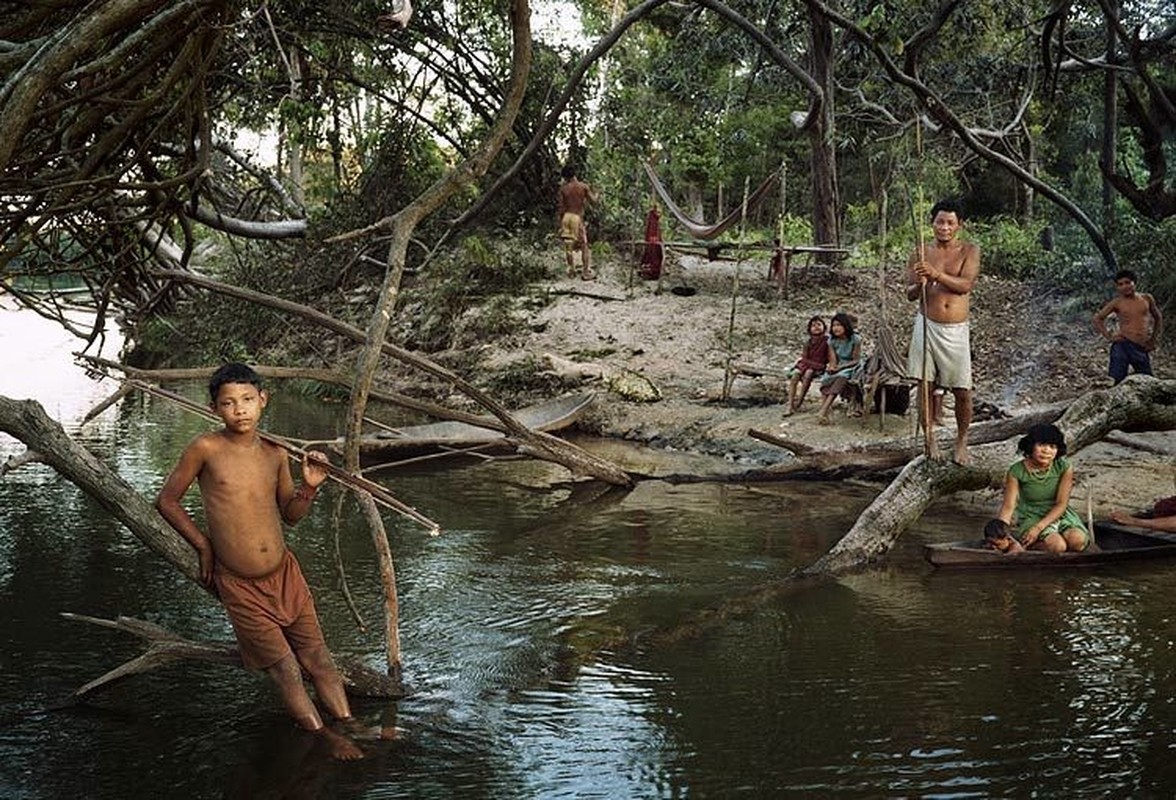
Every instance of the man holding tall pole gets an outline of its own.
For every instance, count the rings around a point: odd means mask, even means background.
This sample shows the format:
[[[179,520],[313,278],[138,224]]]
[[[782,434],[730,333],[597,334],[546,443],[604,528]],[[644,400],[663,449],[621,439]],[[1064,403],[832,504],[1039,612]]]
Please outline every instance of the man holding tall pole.
[[[906,293],[909,300],[919,301],[908,359],[908,376],[920,382],[920,418],[926,437],[926,454],[933,459],[939,457],[933,430],[943,397],[932,392],[934,387],[950,389],[954,395],[957,430],[953,459],[965,465],[971,460],[966,447],[968,430],[972,417],[972,386],[969,317],[970,294],[980,271],[980,251],[976,244],[957,239],[964,222],[960,206],[952,200],[941,200],[932,207],[930,215],[935,240],[927,246],[921,240],[908,260]]]

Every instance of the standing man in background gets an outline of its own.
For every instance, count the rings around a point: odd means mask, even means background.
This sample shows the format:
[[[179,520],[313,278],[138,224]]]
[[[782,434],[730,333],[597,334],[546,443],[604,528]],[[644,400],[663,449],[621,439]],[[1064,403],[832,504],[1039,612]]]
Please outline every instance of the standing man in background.
[[[943,395],[934,395],[932,389],[937,386],[952,390],[955,399],[956,439],[953,458],[957,463],[966,464],[971,460],[966,447],[968,430],[972,417],[972,380],[969,325],[970,295],[980,271],[980,251],[978,245],[957,239],[963,224],[962,208],[952,200],[941,200],[931,208],[934,243],[916,249],[908,260],[906,294],[909,300],[921,302],[915,320],[908,360],[908,376],[929,385],[920,387],[920,397],[931,398],[931,409],[920,402],[920,413],[930,449],[929,457],[938,457],[933,430]]]
[[[563,181],[559,188],[557,198],[557,220],[566,258],[567,274],[569,278],[575,275],[574,253],[578,249],[581,254],[581,279],[591,281],[594,277],[591,267],[591,260],[584,217],[587,204],[596,201],[596,195],[590,186],[578,179],[574,166],[568,164],[561,171]]]

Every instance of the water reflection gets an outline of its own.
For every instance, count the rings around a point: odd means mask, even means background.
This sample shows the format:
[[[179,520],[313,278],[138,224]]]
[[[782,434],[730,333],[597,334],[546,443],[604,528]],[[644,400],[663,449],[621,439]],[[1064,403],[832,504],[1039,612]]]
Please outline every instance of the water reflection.
[[[980,524],[945,506],[906,535],[883,568],[790,592],[759,592],[823,553],[873,495],[871,488],[840,485],[640,485],[630,493],[567,483],[548,491],[557,470],[527,461],[380,476],[392,491],[446,527],[437,539],[398,519],[389,519],[400,584],[405,676],[414,693],[398,704],[359,702],[356,711],[373,730],[361,764],[333,765],[290,724],[263,680],[239,671],[187,664],[132,678],[70,713],[47,710],[80,685],[138,653],[140,644],[102,628],[61,620],[59,611],[144,617],[192,638],[227,639],[232,635],[220,609],[122,530],[97,504],[40,465],[21,470],[0,483],[0,797],[431,797],[930,796],[1164,796],[1175,777],[1176,716],[1170,572],[1151,564],[1071,574],[933,572],[920,558],[921,543],[957,538],[960,527]],[[367,529],[348,503],[339,540],[353,595],[372,632],[358,630],[337,591],[330,532],[332,488],[289,536],[315,589],[328,638],[336,652],[379,664],[381,603]],[[88,444],[144,493],[153,493],[185,443],[208,424],[149,399],[128,399],[85,436]],[[278,389],[271,429],[329,430],[334,421]],[[717,620],[713,611],[754,595],[756,600]],[[86,399],[62,400],[85,411],[92,387],[80,379]],[[381,741],[378,730],[394,728],[398,738]]]

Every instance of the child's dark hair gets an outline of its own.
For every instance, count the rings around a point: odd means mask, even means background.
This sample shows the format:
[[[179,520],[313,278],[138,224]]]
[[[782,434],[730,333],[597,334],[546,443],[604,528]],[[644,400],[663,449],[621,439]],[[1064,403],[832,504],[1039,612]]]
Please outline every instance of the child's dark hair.
[[[208,387],[211,401],[215,402],[221,387],[229,383],[246,383],[254,385],[260,391],[262,387],[262,379],[260,375],[245,363],[231,362],[223,365],[216,370],[210,379]]]
[[[1121,269],[1115,274],[1114,279],[1116,282],[1125,278],[1133,282],[1137,282],[1137,275],[1133,270],[1127,269]]]
[[[577,172],[576,167],[572,164],[568,162],[561,170],[561,176],[565,179],[570,179],[576,176]]]
[[[935,217],[941,212],[954,213],[958,220],[962,221],[966,218],[962,205],[959,201],[952,199],[941,199],[932,206],[930,213],[930,220],[934,221]]]
[[[852,319],[846,312],[838,312],[832,316],[829,327],[830,333],[832,330],[832,323],[836,322],[841,324],[845,332],[845,339],[851,339],[854,335],[854,327]]]
[[[1057,427],[1051,424],[1038,424],[1030,427],[1025,435],[1019,442],[1017,447],[1019,452],[1026,457],[1031,456],[1035,445],[1040,444],[1054,444],[1057,448],[1057,457],[1065,456],[1067,450],[1063,434]]]
[[[998,518],[988,520],[984,527],[984,539],[1001,539],[1013,535],[1013,529],[1010,524]]]
[[[823,317],[819,316],[814,316],[809,319],[806,325],[806,331],[810,331],[814,322],[819,322],[824,330],[826,327],[825,321]]]

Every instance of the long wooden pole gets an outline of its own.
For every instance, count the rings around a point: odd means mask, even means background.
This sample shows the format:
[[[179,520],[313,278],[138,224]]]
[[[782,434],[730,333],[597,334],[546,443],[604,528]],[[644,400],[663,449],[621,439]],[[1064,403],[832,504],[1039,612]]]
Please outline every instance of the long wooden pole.
[[[382,486],[366,478],[352,474],[327,461],[315,461],[327,471],[328,477],[348,487],[370,494],[376,502],[409,518],[425,527],[432,536],[440,533],[440,525],[396,498]],[[130,379],[126,383],[139,391],[170,401],[191,412],[212,420],[219,419],[212,411],[183,396],[136,379]],[[308,452],[280,436],[259,430],[260,438],[281,448],[291,455],[301,459]]]
[[[924,439],[923,446],[925,456],[930,457],[935,449],[935,443],[931,402],[931,391],[927,376],[927,364],[929,352],[927,280],[925,276],[920,278],[920,307],[922,322],[922,339],[920,403],[923,416]],[[924,201],[922,176],[922,143],[920,118],[916,118],[915,132],[916,138],[916,156],[920,162],[919,170],[920,176],[917,186],[917,202],[918,210],[915,215],[915,220],[918,242],[919,258],[922,263],[926,260],[923,222],[918,218],[922,211]]]
[[[922,406],[924,434],[924,455],[930,457],[934,449],[933,413],[927,363],[929,352],[928,329],[928,313],[927,282],[926,278],[922,276],[920,290],[921,300],[922,336],[921,374],[921,396],[920,401]],[[925,245],[923,239],[922,228],[920,224],[919,246],[920,254],[920,260],[925,260]],[[919,205],[922,206],[922,190],[920,186],[919,191]]]
[[[732,293],[727,336],[727,348],[722,395],[723,402],[729,401],[734,377],[733,363],[734,359],[734,330],[737,312],[738,296],[740,285],[740,273],[743,260],[742,249],[737,261],[732,284]],[[745,178],[745,184],[741,209],[740,238],[740,244],[744,241],[746,231],[749,196],[749,178]]]
[[[926,305],[927,297],[925,280],[921,280],[920,293],[920,303],[921,331],[923,340],[921,354],[919,404],[919,412],[916,416],[912,433],[912,439],[918,440],[918,427],[921,421],[924,428],[923,447],[924,455],[930,456],[932,438],[928,431],[930,427],[929,411],[930,401],[929,386],[927,380],[927,328]],[[922,192],[919,188],[919,200],[911,196],[908,189],[908,201],[912,226],[916,229],[918,257],[921,262],[925,257],[925,248],[919,216],[919,208]]]

